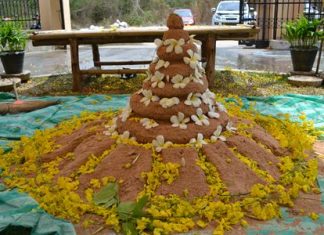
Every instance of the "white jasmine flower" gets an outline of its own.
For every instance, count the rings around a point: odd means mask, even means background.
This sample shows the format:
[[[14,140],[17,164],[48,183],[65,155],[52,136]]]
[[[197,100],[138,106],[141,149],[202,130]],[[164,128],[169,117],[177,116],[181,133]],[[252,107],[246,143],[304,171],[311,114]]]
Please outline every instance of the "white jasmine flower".
[[[157,63],[159,61],[159,57],[157,56],[155,56],[152,61],[152,63]]]
[[[173,115],[170,119],[171,122],[173,127],[179,127],[181,129],[187,129],[187,127],[186,122],[187,124],[190,120],[189,118],[185,118],[184,114],[182,112],[178,112],[178,115]]]
[[[191,105],[195,107],[199,107],[201,104],[201,100],[200,98],[201,94],[199,93],[194,93],[196,94],[190,93],[184,103],[189,106]]]
[[[157,38],[154,40],[154,44],[158,47],[162,46],[163,45],[163,41],[161,39]]]
[[[190,57],[184,57],[184,62],[189,65],[193,69],[195,69],[201,59],[200,55],[199,54],[194,52],[190,49],[186,52],[188,53]]]
[[[202,44],[201,41],[197,40],[194,38],[196,35],[190,35],[189,43],[194,44],[202,45],[200,44]]]
[[[175,97],[171,98],[164,98],[160,100],[160,105],[164,108],[168,108],[173,106],[179,104],[180,101],[179,98]]]
[[[201,78],[199,77],[195,75],[196,76],[190,75],[188,78],[192,81],[196,83],[201,83],[199,84],[203,85],[203,80],[199,79]]]
[[[116,130],[117,128],[117,119],[116,117],[112,119],[108,125],[105,125],[105,128],[107,128],[107,130],[103,132],[103,134],[108,136],[112,136],[116,134],[118,134]]]
[[[204,103],[208,105],[213,105],[215,102],[215,94],[208,89],[202,94],[202,96],[201,97]]]
[[[213,143],[217,141],[218,139],[222,141],[226,141],[226,137],[222,136],[221,137],[222,130],[222,126],[220,125],[218,125],[216,130],[214,132],[212,136],[211,137],[211,142],[213,142]]]
[[[144,97],[139,101],[142,103],[144,103],[145,106],[147,106],[151,103],[149,102],[156,102],[160,100],[158,96],[155,96],[153,95],[151,90],[143,90],[142,93]]]
[[[123,122],[127,122],[126,121],[130,115],[132,111],[133,110],[129,107],[131,106],[127,106],[123,111],[120,116],[121,117],[121,121]]]
[[[207,144],[204,140],[204,138],[202,134],[200,133],[198,133],[197,138],[192,138],[189,143],[196,147],[197,148],[203,148],[201,147],[205,144]]]
[[[146,118],[144,118],[140,120],[140,123],[146,128],[144,129],[149,129],[159,126],[159,124],[152,119]]]
[[[122,139],[130,139],[135,141],[137,139],[135,137],[131,137],[130,134],[130,132],[128,131],[124,131],[122,135],[119,137]]]
[[[158,135],[155,140],[152,141],[152,145],[153,145],[156,151],[157,152],[161,152],[162,150],[163,149],[168,147],[172,145],[172,142],[169,141],[165,142],[164,137],[165,136],[159,135]]]
[[[224,105],[218,102],[216,102],[216,104],[218,108],[219,111],[222,112],[226,112],[227,114],[227,111]]]
[[[165,40],[164,45],[169,46],[166,48],[166,52],[168,53],[170,53],[174,50],[176,54],[180,54],[183,53],[183,49],[182,47],[185,43],[184,39],[180,38],[182,39],[177,40],[173,39],[169,39]]]
[[[195,70],[194,74],[195,74],[196,81],[194,80],[196,83],[199,83],[203,84],[203,81],[201,79],[203,76],[203,74],[196,66]]]
[[[190,81],[190,79],[188,78],[189,77],[185,78],[181,75],[178,74],[174,76],[171,80],[172,83],[174,83],[173,87],[177,89],[180,88],[184,88]]]
[[[134,93],[138,94],[142,94],[143,90],[143,88],[142,88]]]
[[[151,80],[152,76],[152,75],[148,70],[146,73],[147,76],[143,82],[147,82]]]
[[[164,88],[165,86],[165,84],[163,80],[164,76],[164,74],[159,72],[160,71],[156,71],[154,75],[151,78],[152,85],[151,85],[154,89],[155,87]]]
[[[204,125],[208,126],[209,125],[209,121],[207,116],[204,115],[202,109],[200,108],[198,108],[196,112],[196,115],[192,115],[191,118],[195,123],[195,124],[200,126]]]
[[[220,117],[220,114],[215,111],[215,106],[210,105],[209,108],[208,116],[211,118],[216,118],[216,119]]]
[[[163,67],[166,68],[170,65],[170,62],[169,61],[165,61],[160,59],[157,63],[155,69],[157,70]]]
[[[234,132],[238,129],[234,127],[233,128],[233,123],[230,121],[229,120],[226,126],[226,130],[230,132]]]

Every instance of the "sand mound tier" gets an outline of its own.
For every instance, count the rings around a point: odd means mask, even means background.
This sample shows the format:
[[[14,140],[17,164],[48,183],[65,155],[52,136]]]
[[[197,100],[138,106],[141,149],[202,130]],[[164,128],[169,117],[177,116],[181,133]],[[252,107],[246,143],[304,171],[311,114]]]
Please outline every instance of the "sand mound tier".
[[[224,120],[228,121],[227,115],[219,112],[218,108],[215,103],[215,95],[208,90],[208,83],[200,63],[200,56],[197,52],[197,47],[194,43],[194,39],[189,37],[188,32],[184,31],[181,20],[178,16],[172,15],[168,22],[169,29],[164,35],[163,40],[154,40],[157,47],[157,58],[149,65],[149,76],[143,84],[143,89],[132,95],[129,103],[131,107],[123,113],[117,123],[117,131],[120,135],[127,131],[141,143],[151,142],[159,136],[163,136],[165,140],[170,141],[174,143],[185,144],[200,134],[209,139],[218,128],[225,128],[227,124]]]
[[[183,50],[183,52],[178,54],[173,51],[174,52],[169,53],[167,52],[168,48],[168,46],[164,45],[160,46],[157,50],[157,55],[160,59],[172,62],[179,61],[181,61],[182,62],[184,57],[188,57],[190,56],[187,51],[190,50],[191,50],[194,52],[198,52],[197,46],[196,45],[191,43],[187,43],[182,46]],[[184,43],[184,39],[182,42]]]
[[[208,88],[208,84],[206,76],[201,78],[201,83],[193,82],[189,82],[184,88],[178,89],[174,88],[174,84],[168,83],[165,84],[164,88],[160,88],[158,87],[152,88],[152,83],[153,82],[149,81],[143,83],[143,89],[147,90],[151,90],[153,95],[160,97],[164,97],[168,98],[177,96],[180,98],[186,97],[191,93],[198,93],[203,94],[206,89]]]

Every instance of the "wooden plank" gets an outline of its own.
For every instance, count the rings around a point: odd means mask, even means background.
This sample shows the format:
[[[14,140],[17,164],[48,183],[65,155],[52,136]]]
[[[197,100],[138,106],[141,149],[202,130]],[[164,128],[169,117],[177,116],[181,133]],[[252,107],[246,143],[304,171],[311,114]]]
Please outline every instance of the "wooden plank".
[[[81,76],[79,64],[79,47],[78,43],[76,39],[70,39],[70,43],[71,59],[71,63],[73,82],[73,91],[80,91],[81,89],[81,83],[80,85],[81,80]]]
[[[94,69],[89,69],[87,70],[80,70],[80,73],[83,74],[88,74],[92,75],[99,74],[133,74],[146,73],[147,69],[102,69],[98,70]]]
[[[96,60],[95,65],[99,66],[102,65],[134,65],[149,64],[153,61],[152,60],[148,60],[146,61],[121,61],[109,62],[105,62],[97,61]]]
[[[101,68],[100,64],[96,63],[99,61],[100,63],[100,54],[98,44],[92,44],[92,51],[94,66],[97,67]]]
[[[209,34],[205,40],[203,41],[202,48],[202,56],[206,62],[206,65],[205,70],[209,88],[210,88],[214,87],[215,71],[215,67],[216,47],[216,36],[213,34]]]

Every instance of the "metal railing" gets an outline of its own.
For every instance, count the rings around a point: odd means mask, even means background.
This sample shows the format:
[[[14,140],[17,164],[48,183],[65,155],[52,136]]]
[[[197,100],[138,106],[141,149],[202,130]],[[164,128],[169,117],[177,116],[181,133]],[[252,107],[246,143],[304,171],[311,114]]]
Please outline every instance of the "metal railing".
[[[0,0],[0,20],[19,22],[24,29],[36,28],[40,28],[39,7],[39,0]]]
[[[265,42],[266,43],[273,39],[282,39],[282,35],[286,22],[293,20],[303,15],[310,19],[320,19],[324,17],[324,5],[322,0],[247,0],[249,1],[240,0],[240,23],[252,23],[257,25],[260,29],[260,33],[258,34],[257,41]],[[248,4],[248,8],[242,6],[245,4]],[[248,10],[250,12],[245,12]]]

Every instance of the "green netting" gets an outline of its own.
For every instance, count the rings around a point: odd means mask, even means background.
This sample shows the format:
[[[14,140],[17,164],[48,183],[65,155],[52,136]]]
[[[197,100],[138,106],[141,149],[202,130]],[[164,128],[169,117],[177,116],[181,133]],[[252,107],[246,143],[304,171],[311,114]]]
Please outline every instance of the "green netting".
[[[0,116],[0,146],[8,150],[8,143],[19,140],[21,136],[25,135],[30,136],[38,129],[44,129],[55,126],[57,123],[70,118],[75,115],[79,115],[83,111],[98,111],[110,109],[115,109],[126,106],[129,96],[127,95],[115,95],[111,96],[99,95],[92,95],[90,96],[46,97],[31,98],[29,97],[21,97],[25,100],[60,100],[61,104],[28,113],[21,114]],[[32,234],[36,235],[55,234],[75,234],[73,226],[67,222],[55,218],[42,211],[34,200],[25,194],[13,190],[0,192],[0,234]],[[324,130],[324,96],[286,95],[281,96],[265,97],[246,97],[242,98],[247,108],[249,104],[254,103],[257,110],[263,114],[276,116],[280,113],[289,113],[292,120],[299,121],[298,117],[301,113],[305,113],[308,119],[313,120],[317,128]],[[290,218],[283,212],[283,219],[280,224],[276,221],[271,221],[265,224],[260,228],[249,228],[248,234],[267,234],[275,228],[277,232],[284,234],[294,234],[298,232],[304,232],[312,234],[324,222],[324,215],[320,215],[320,219],[316,222],[312,221],[307,217],[297,217],[302,222],[295,226],[297,218]],[[13,95],[8,93],[0,93],[0,102],[9,102],[14,100]],[[323,191],[324,180],[320,180],[321,191]],[[0,185],[0,191],[5,189]]]

